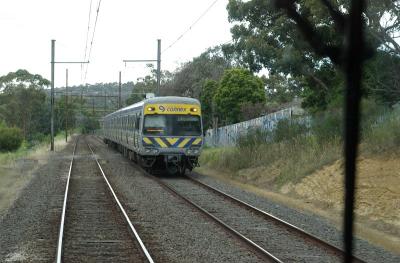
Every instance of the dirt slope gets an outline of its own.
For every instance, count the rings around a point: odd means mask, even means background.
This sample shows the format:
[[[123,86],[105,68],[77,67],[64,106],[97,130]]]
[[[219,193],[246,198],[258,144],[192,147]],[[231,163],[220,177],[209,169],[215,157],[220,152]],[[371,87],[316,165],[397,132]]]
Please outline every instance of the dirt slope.
[[[359,221],[366,223],[370,227],[394,236],[395,240],[400,241],[400,157],[393,157],[367,158],[360,158],[358,165],[357,190],[355,211]],[[281,191],[301,198],[327,211],[332,214],[340,214],[343,208],[343,185],[344,181],[343,172],[343,161],[338,161],[333,164],[325,167],[305,178],[299,183],[295,185],[291,184],[284,186]]]

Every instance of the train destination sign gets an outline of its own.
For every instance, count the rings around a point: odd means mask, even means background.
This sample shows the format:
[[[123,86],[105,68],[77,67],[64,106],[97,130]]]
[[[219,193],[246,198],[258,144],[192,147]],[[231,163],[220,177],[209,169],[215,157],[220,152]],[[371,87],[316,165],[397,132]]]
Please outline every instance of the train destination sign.
[[[150,114],[178,114],[199,115],[201,114],[201,110],[199,105],[189,104],[148,104],[145,106],[144,113],[145,115]]]

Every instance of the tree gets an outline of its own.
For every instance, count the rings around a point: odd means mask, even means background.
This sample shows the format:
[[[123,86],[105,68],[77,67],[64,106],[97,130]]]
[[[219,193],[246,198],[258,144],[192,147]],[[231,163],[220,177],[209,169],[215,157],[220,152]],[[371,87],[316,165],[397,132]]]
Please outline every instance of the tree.
[[[51,83],[39,75],[35,74],[31,74],[25,70],[18,70],[18,71],[10,73],[4,76],[0,77],[0,117],[5,120],[6,124],[9,126],[14,126],[19,128],[22,130],[24,138],[28,139],[37,132],[41,132],[45,133],[49,131],[43,130],[43,121],[41,117],[47,113],[48,109],[46,106],[46,95],[43,89]]]
[[[378,51],[375,56],[375,57],[366,63],[364,71],[364,92],[368,95],[374,96],[379,102],[386,104],[391,105],[395,104],[400,101],[400,56],[393,56],[386,52]]]
[[[126,105],[131,105],[135,103],[139,102],[143,100],[145,96],[144,94],[134,93],[135,92],[131,93],[130,97],[126,100]]]
[[[2,92],[6,93],[10,91],[14,88],[16,87],[20,87],[40,89],[46,87],[50,86],[50,81],[49,81],[38,74],[32,74],[30,73],[26,70],[20,69],[15,72],[11,72],[4,76],[0,76],[0,92]]]
[[[342,93],[344,82],[342,74],[335,70],[335,65],[343,65],[344,61],[341,52],[345,44],[345,28],[348,18],[349,0],[280,0],[254,0],[250,1],[230,0],[227,7],[230,22],[235,23],[231,30],[234,42],[223,46],[224,53],[240,62],[244,66],[255,72],[265,68],[269,70],[270,75],[280,74],[293,84],[294,91],[304,97],[305,107],[317,109],[324,109]],[[385,0],[381,1],[368,0],[368,7],[364,14],[367,24],[367,37],[369,45],[365,52],[365,57],[370,57],[373,51],[379,49],[393,56],[400,56],[400,48],[396,41],[400,27],[400,1]]]
[[[241,108],[243,104],[248,103],[256,104],[257,103],[265,103],[265,93],[263,81],[258,77],[253,75],[249,70],[236,68],[232,69],[226,70],[221,80],[215,95],[214,97],[217,108],[220,115],[225,124],[235,123],[243,120],[241,113]]]
[[[202,115],[204,130],[206,130],[212,127],[213,125],[213,120],[215,112],[214,111],[215,104],[214,99],[215,94],[218,88],[218,82],[214,80],[207,79],[204,83],[202,90],[200,94],[200,99],[202,110]]]
[[[79,113],[78,109],[80,108],[80,104],[81,104],[80,98],[74,97],[68,97],[68,105],[66,105],[65,95],[61,95],[60,99],[56,100],[55,109],[55,118],[54,127],[56,132],[60,131],[61,130],[65,130],[65,122],[67,118],[68,131],[69,130],[73,130],[76,126],[76,122],[78,113]]]
[[[0,152],[17,150],[21,145],[23,140],[22,132],[19,128],[13,127],[11,128],[6,126],[4,123],[0,122]]]
[[[199,99],[206,80],[212,80],[219,81],[225,70],[232,67],[230,61],[225,58],[219,46],[214,48],[211,48],[197,57],[193,58],[193,60],[183,64],[180,68],[171,75],[168,81],[165,82],[162,88],[162,95],[174,95],[191,97]]]

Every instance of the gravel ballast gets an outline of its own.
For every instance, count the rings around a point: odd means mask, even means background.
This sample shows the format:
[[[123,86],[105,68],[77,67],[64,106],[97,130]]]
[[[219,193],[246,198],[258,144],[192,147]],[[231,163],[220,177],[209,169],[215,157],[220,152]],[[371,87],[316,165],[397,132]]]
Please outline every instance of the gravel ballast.
[[[64,229],[63,248],[63,262],[147,262],[144,257],[142,252],[135,239],[128,230],[128,223],[124,220],[121,212],[117,207],[117,205],[95,161],[94,157],[82,137],[78,142],[70,179]]]
[[[327,220],[317,215],[310,213],[293,209],[254,194],[211,177],[192,172],[190,175],[194,178],[225,192],[243,201],[253,205],[304,230],[338,247],[342,247],[342,233],[331,223]],[[367,262],[385,262],[395,263],[400,262],[400,255],[396,255],[373,245],[366,241],[356,238],[355,241],[355,255]]]
[[[262,262],[258,257],[239,241],[228,234],[212,221],[164,189],[157,183],[144,175],[120,154],[95,139],[91,139],[90,142],[98,156],[105,172],[122,202],[138,232],[156,262]]]
[[[215,216],[249,238],[284,262],[342,262],[341,258],[329,252],[324,248],[319,247],[314,244],[309,242],[298,234],[289,231],[285,228],[250,211],[213,192],[207,190],[195,183],[185,178],[177,177],[173,178],[164,178],[163,182],[172,187],[180,194],[184,196],[204,209],[210,212]]]
[[[64,190],[73,148],[73,143],[69,143],[64,150],[57,152],[51,154],[47,163],[36,170],[31,181],[27,185],[20,193],[17,199],[0,220],[0,262],[18,262],[22,261],[31,262],[53,262],[55,258],[60,218],[62,206]]]

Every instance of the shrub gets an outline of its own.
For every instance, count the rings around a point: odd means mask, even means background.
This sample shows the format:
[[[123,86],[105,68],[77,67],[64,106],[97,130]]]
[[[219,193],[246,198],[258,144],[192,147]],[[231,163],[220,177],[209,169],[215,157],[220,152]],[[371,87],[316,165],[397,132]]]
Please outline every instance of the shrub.
[[[316,138],[319,143],[332,140],[334,138],[341,138],[343,133],[343,114],[340,112],[330,111],[332,112],[325,112],[314,116],[311,125],[311,129],[313,134]]]
[[[395,111],[382,115],[380,119],[374,123],[370,122],[370,125],[364,127],[363,134],[364,149],[369,152],[374,153],[391,150],[398,150],[400,146],[400,122],[399,111]]]
[[[21,145],[23,141],[23,137],[22,132],[19,128],[12,127],[12,128],[7,127],[2,125],[1,127],[0,125],[0,151],[13,151],[18,149]]]
[[[308,130],[308,129],[306,125],[295,120],[284,119],[279,121],[278,121],[277,125],[273,131],[273,139],[275,142],[279,142],[287,140],[292,140],[297,138],[300,136],[307,134]]]
[[[250,129],[247,133],[247,134],[240,136],[237,141],[237,146],[240,148],[244,148],[248,147],[252,148],[261,145],[259,144],[264,144],[268,141],[271,136],[271,133],[258,128],[256,129]]]

